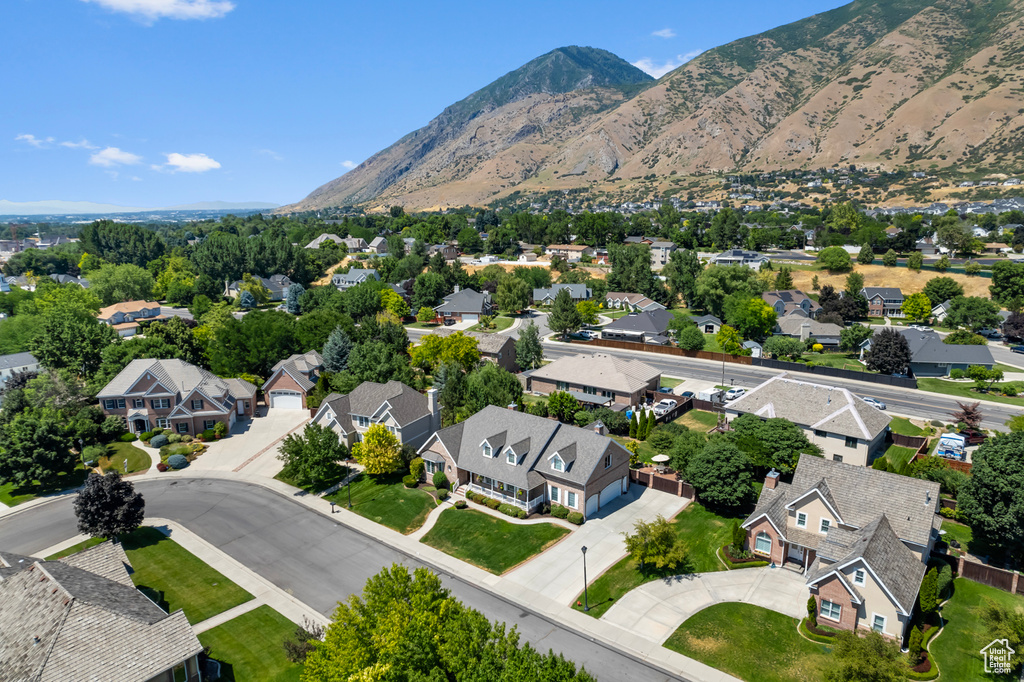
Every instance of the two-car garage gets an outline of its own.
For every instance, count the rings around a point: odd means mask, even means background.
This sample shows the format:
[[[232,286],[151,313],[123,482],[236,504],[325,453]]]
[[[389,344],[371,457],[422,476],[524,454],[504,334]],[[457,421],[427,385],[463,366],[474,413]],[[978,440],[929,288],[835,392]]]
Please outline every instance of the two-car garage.
[[[303,401],[302,394],[296,391],[282,390],[271,390],[268,394],[268,404],[270,408],[287,409],[303,409]]]
[[[621,496],[628,485],[628,478],[624,477],[610,483],[601,490],[598,494],[592,495],[587,499],[585,513],[588,518],[610,502]]]

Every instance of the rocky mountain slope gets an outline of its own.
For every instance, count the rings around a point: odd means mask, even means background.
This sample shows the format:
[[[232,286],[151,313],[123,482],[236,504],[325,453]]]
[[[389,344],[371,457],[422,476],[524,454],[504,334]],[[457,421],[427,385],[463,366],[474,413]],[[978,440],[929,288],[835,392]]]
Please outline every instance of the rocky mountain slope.
[[[609,53],[584,48],[563,48],[538,59],[451,107],[430,123],[285,211],[362,203],[370,206],[397,203],[413,208],[482,204],[517,190],[525,192],[578,187],[621,187],[644,176],[686,175],[711,171],[811,168],[844,164],[998,170],[1018,169],[1024,161],[1024,84],[1020,70],[1024,60],[1024,0],[857,0],[849,5],[712,49],[645,88],[630,66]]]

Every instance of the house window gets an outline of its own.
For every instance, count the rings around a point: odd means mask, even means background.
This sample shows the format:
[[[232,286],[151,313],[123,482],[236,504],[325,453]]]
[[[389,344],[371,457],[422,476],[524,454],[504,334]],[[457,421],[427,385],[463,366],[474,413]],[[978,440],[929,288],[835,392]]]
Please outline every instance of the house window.
[[[125,407],[125,401],[122,399],[105,399],[103,402],[105,409],[109,409],[111,410]]]
[[[806,528],[807,520],[807,514],[803,512],[798,512],[796,520],[796,526],[800,528]]]
[[[843,462],[843,456],[841,455],[836,454],[834,455],[833,456],[833,461],[839,462]]]
[[[886,617],[876,614],[873,614],[872,630],[879,633],[885,633]]]
[[[815,430],[814,433],[815,436],[824,438],[828,436],[827,432],[820,430]]]
[[[216,420],[205,420],[204,423],[204,430],[206,430],[213,429],[217,423]]]
[[[425,467],[425,472],[429,474],[433,474],[434,472],[438,470],[438,465],[431,461],[424,461]]]
[[[567,506],[574,509],[577,507],[577,496],[575,492],[571,492],[567,491],[567,495],[566,502]]]
[[[769,535],[764,531],[762,531],[757,534],[755,541],[755,551],[762,554],[770,554],[772,546],[772,541]]]
[[[562,391],[567,391],[569,387],[568,383],[562,381],[558,381],[557,380],[556,385],[557,390]]]
[[[587,386],[583,386],[583,393],[590,395],[597,395],[597,390],[595,387]]]
[[[564,463],[562,459],[556,454],[552,461],[552,468],[556,471],[560,472],[564,471]]]
[[[819,532],[823,534],[827,533],[830,527],[830,520],[823,517],[820,521],[820,525]]]
[[[188,423],[184,422],[176,424],[176,429],[179,434],[187,434],[189,430]]]
[[[133,399],[133,408],[138,409],[143,409],[145,406],[145,400],[140,398],[135,398],[137,399]]]
[[[615,398],[615,393],[612,391],[601,391],[601,396],[607,398],[614,400]]]
[[[357,416],[356,420],[359,427],[365,428],[370,425],[370,418],[363,416]]]
[[[482,452],[485,457],[492,457],[493,453],[492,447],[488,443],[484,443],[482,447]]]
[[[607,454],[605,457],[604,462],[604,468],[608,468],[611,466],[612,460],[611,454]]]
[[[822,599],[819,611],[821,616],[835,621],[839,621],[841,617],[841,605],[828,600]]]
[[[854,584],[861,586],[865,585],[865,571],[862,569],[857,569],[854,573]]]
[[[551,501],[556,503],[560,502],[560,492],[558,487],[554,486],[550,486],[550,490],[549,495]]]
[[[192,399],[191,402],[191,409],[196,410],[202,410],[205,402],[201,399]]]
[[[162,398],[160,399],[153,399],[150,401],[152,409],[166,409],[170,407],[170,398]]]
[[[856,448],[858,444],[858,439],[855,437],[851,437],[847,436],[845,440],[846,447],[851,448]]]
[[[162,429],[169,428],[170,424],[169,420],[165,418],[157,418],[156,421],[157,427]]]
[[[517,460],[515,453],[511,451],[507,452],[506,460],[508,464],[515,465]]]

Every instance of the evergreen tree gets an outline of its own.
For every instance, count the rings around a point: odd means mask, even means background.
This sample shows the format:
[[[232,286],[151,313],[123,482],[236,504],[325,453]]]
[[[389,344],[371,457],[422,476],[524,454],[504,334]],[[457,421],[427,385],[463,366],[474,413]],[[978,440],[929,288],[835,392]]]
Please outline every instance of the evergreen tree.
[[[629,426],[629,438],[637,438],[638,426],[638,418],[637,413],[635,410],[632,414]]]
[[[353,343],[341,326],[337,326],[331,333],[322,351],[322,355],[325,369],[330,372],[340,372],[347,369],[349,355],[353,347]]]
[[[895,267],[898,262],[898,255],[893,249],[889,249],[883,256],[883,265],[886,267]]]
[[[787,266],[782,266],[777,275],[775,281],[775,290],[787,290],[795,288],[791,272],[791,268]]]
[[[874,259],[874,253],[872,249],[868,244],[864,244],[858,254],[857,259],[858,263],[868,265],[872,263]]]
[[[304,287],[300,284],[293,284],[289,287],[286,299],[286,311],[294,315],[298,315],[301,311],[300,304],[300,298],[305,291]]]
[[[253,294],[247,290],[243,290],[238,298],[239,306],[246,309],[256,308],[257,302]]]
[[[564,336],[577,330],[581,325],[581,317],[567,289],[561,289],[556,296],[548,320],[548,326],[555,332]]]
[[[515,344],[517,365],[523,369],[535,369],[542,366],[544,355],[537,325],[532,320],[521,331],[518,339]]]
[[[938,604],[937,583],[937,570],[933,567],[927,571],[920,588],[919,597],[919,602],[922,613],[927,616],[935,612]]]

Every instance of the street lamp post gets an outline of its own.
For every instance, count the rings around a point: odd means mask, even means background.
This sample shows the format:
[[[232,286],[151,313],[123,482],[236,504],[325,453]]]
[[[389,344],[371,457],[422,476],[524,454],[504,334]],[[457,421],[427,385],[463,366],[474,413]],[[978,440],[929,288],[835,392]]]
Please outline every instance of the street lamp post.
[[[335,503],[334,501],[330,501],[331,514],[333,515],[335,513],[334,511],[335,507]]]
[[[587,585],[586,562],[586,557],[587,547],[582,545],[581,549],[583,557],[584,588],[584,611],[589,613],[589,607]]]
[[[348,493],[348,507],[351,511],[352,506],[351,499],[351,481],[352,483],[351,479],[346,486]]]

